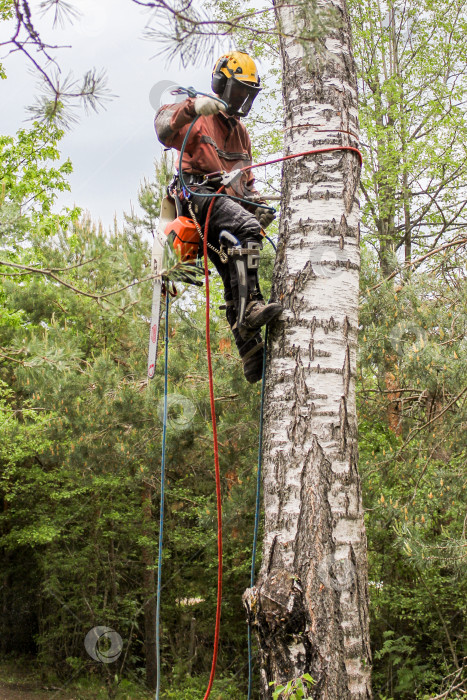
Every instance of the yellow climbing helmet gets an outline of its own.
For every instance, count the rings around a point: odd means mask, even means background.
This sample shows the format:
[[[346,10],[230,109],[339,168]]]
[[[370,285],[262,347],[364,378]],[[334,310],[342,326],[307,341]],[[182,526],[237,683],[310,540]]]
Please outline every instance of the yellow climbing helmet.
[[[214,93],[218,95],[228,104],[227,113],[231,115],[246,116],[250,110],[254,100],[261,89],[260,80],[255,62],[246,52],[234,51],[220,57],[213,68],[211,85]]]

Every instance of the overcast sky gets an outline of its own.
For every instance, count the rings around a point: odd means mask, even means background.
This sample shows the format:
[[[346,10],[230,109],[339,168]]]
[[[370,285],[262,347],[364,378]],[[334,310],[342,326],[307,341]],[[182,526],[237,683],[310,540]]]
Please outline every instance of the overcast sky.
[[[71,70],[77,78],[93,67],[107,71],[109,89],[116,97],[96,114],[87,115],[79,110],[80,120],[62,140],[60,147],[63,157],[70,157],[75,169],[69,180],[73,191],[60,196],[59,204],[80,206],[90,211],[95,221],[101,220],[105,227],[111,226],[115,212],[121,224],[122,212],[130,210],[130,202],[136,205],[139,185],[144,177],[152,178],[154,159],[162,153],[153,128],[154,104],[159,102],[158,96],[170,81],[208,91],[210,87],[211,60],[204,68],[185,70],[175,63],[168,66],[162,57],[154,57],[159,47],[141,37],[149,15],[130,0],[73,0],[72,4],[82,12],[82,17],[63,29],[52,28],[52,16],[35,21],[44,42],[72,45],[54,52],[65,75]],[[37,92],[37,76],[31,74],[27,60],[18,53],[4,59],[8,79],[0,82],[0,134],[14,134],[18,128],[27,124],[26,106],[32,103]],[[0,40],[6,40],[5,26],[0,28]],[[31,2],[33,12],[39,5],[38,0]]]

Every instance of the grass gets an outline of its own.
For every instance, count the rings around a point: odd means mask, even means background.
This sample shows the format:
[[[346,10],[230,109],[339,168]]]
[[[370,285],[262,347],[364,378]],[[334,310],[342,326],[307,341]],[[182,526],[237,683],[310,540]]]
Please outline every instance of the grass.
[[[57,674],[38,665],[35,659],[26,657],[18,659],[0,659],[0,689],[4,691],[9,687],[13,700],[98,700],[154,700],[154,693],[147,690],[142,684],[126,679],[117,680],[113,674],[114,669],[109,665],[93,664],[85,676],[81,667],[74,675],[71,670],[68,680],[59,680]],[[160,700],[192,700],[203,697],[207,686],[208,676],[194,677],[175,672],[171,681],[165,675]],[[220,677],[215,680],[211,694],[211,700],[237,700],[245,696],[245,692],[241,690],[231,677]]]

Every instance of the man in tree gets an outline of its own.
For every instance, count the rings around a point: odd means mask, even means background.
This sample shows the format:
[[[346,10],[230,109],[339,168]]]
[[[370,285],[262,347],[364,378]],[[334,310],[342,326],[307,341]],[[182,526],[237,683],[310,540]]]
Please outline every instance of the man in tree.
[[[262,246],[263,230],[274,220],[274,213],[260,197],[254,186],[254,177],[249,170],[239,171],[251,164],[251,142],[247,130],[241,121],[249,112],[255,98],[261,89],[259,75],[254,61],[244,52],[235,51],[221,57],[215,64],[212,75],[212,89],[227,105],[226,109],[217,98],[206,96],[188,98],[183,103],[164,105],[156,114],[155,127],[158,138],[163,145],[181,150],[184,138],[193,120],[199,116],[189,136],[181,163],[177,163],[178,171],[182,170],[184,183],[197,194],[188,194],[177,175],[171,193],[181,201],[184,215],[196,218],[200,225],[204,225],[213,194],[219,188],[220,178],[205,180],[208,173],[238,173],[226,187],[226,195],[215,198],[209,222],[208,240],[211,246],[209,256],[223,279],[227,318],[243,362],[245,378],[252,383],[259,381],[262,375],[262,341],[260,329],[279,315],[283,309],[279,303],[265,304],[258,282],[259,251]],[[224,255],[219,255],[219,245]]]

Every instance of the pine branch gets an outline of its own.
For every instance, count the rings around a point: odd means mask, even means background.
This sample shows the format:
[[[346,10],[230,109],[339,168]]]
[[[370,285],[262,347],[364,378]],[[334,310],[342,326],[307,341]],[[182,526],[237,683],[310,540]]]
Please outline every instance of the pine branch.
[[[403,451],[413,439],[416,435],[437,421],[461,398],[462,398],[467,391],[467,387],[463,387],[465,388],[438,413],[431,419],[419,427],[412,429],[403,444],[399,449],[392,457],[386,460],[383,460],[377,463],[378,470],[382,466],[390,463],[398,459],[401,455]]]
[[[122,292],[132,287],[150,280],[155,279],[158,275],[149,275],[141,279],[132,282],[115,290],[101,294],[95,294],[81,290],[54,274],[51,269],[43,269],[0,260],[0,266],[14,267],[15,268],[24,270],[29,274],[39,274],[53,279],[62,285],[70,289],[74,292],[83,296],[99,301]]]
[[[107,100],[112,97],[106,86],[107,79],[104,73],[95,69],[87,71],[81,80],[75,79],[70,75],[62,80],[60,68],[51,51],[66,47],[46,43],[35,28],[28,0],[12,0],[16,22],[12,36],[0,45],[10,47],[9,53],[21,52],[39,76],[42,93],[28,109],[34,119],[53,120],[65,127],[77,120],[71,109],[79,101],[86,111],[91,109],[95,111]],[[64,0],[45,0],[40,4],[43,14],[54,8],[54,26],[75,19],[80,13]],[[52,65],[52,71],[48,68]]]
[[[82,290],[59,277],[55,274],[54,270],[66,271],[68,269],[73,269],[80,266],[78,265],[68,268],[53,268],[49,269],[45,268],[37,268],[8,261],[0,260],[0,266],[12,267],[18,269],[24,270],[24,273],[17,273],[20,276],[31,274],[38,274],[52,279],[76,293],[83,296],[99,301],[123,292],[130,288],[148,281],[156,279],[159,275],[152,274],[131,282],[114,290],[100,294],[96,294]],[[188,263],[183,263],[177,259],[175,263],[164,271],[164,278],[171,280],[187,283],[196,284],[196,277],[203,274],[202,270],[196,266]],[[0,275],[11,276],[16,276],[16,273],[11,274],[0,272]],[[123,310],[134,304],[136,302],[130,302]]]
[[[153,1],[131,0],[136,4],[153,12],[155,20],[155,27],[148,26],[145,37],[158,43],[163,47],[156,55],[166,55],[169,61],[179,56],[183,65],[196,64],[202,55],[204,60],[215,51],[220,42],[225,49],[225,38],[233,39],[239,33],[245,33],[263,41],[271,36],[294,39],[304,44],[316,45],[316,41],[323,32],[322,27],[316,25],[317,14],[314,5],[310,8],[309,0],[305,0],[294,3],[281,4],[281,8],[293,8],[302,19],[303,28],[293,34],[282,31],[275,22],[266,28],[252,23],[251,19],[258,18],[276,10],[274,6],[240,14],[231,18],[213,19],[212,13],[195,7],[191,2],[158,0]]]

